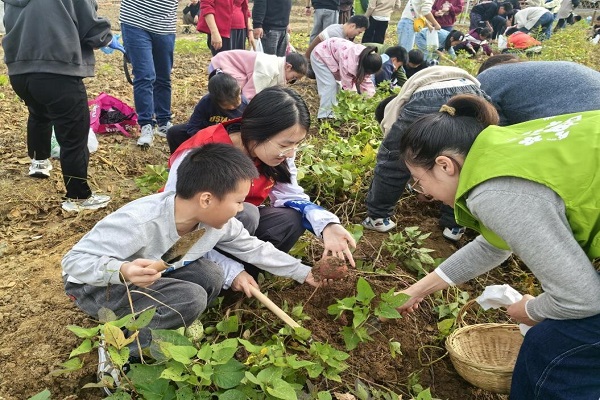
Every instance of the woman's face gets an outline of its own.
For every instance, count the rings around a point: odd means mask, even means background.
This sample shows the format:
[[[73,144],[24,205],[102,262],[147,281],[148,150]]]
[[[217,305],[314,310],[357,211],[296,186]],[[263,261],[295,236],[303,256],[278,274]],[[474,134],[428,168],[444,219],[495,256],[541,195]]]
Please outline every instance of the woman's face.
[[[406,164],[412,176],[410,184],[416,193],[421,193],[436,200],[442,201],[445,204],[454,207],[455,198],[457,189],[461,166],[464,159],[459,157],[438,156],[433,167],[429,168],[418,167]]]
[[[286,83],[291,84],[295,83],[295,82],[303,77],[303,75],[298,72],[293,70],[291,64],[287,63],[286,62],[285,71],[285,79]]]
[[[279,165],[288,158],[294,157],[299,144],[303,141],[307,133],[306,129],[299,124],[297,124],[280,132],[261,143],[251,143],[250,148],[253,150],[251,156],[257,158],[265,164],[273,167]]]

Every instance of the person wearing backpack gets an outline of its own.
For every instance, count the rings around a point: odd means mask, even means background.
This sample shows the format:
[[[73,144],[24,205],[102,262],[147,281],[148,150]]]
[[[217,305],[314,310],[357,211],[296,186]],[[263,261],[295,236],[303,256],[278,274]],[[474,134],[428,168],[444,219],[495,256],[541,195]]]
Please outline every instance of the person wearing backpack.
[[[110,22],[104,18],[99,18],[96,13],[97,5],[95,0],[78,1],[74,0],[49,1],[45,0],[1,0],[5,13],[6,35],[1,40],[11,85],[16,93],[28,106],[27,141],[28,154],[31,159],[29,177],[48,178],[52,169],[50,162],[52,126],[60,147],[60,161],[66,192],[66,200],[61,206],[67,211],[103,208],[109,203],[111,197],[93,193],[88,182],[89,151],[87,146],[90,123],[87,94],[83,79],[94,75],[95,58],[94,50],[112,43]]]

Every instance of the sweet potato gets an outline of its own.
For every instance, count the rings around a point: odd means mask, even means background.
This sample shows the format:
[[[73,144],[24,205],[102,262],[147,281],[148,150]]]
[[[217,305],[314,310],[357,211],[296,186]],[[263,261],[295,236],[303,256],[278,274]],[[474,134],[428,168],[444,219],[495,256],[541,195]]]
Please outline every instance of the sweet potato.
[[[337,257],[330,256],[326,256],[321,259],[315,263],[312,270],[314,275],[317,280],[326,279],[341,279],[347,276],[348,269],[345,260]]]

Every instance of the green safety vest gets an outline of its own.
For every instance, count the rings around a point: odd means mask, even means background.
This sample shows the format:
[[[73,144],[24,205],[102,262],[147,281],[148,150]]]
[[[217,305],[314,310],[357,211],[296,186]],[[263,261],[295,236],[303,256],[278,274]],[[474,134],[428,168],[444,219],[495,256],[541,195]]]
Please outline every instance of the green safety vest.
[[[478,135],[465,160],[459,179],[454,208],[456,220],[459,224],[473,229],[481,233],[488,242],[499,248],[509,250],[506,242],[476,219],[468,209],[466,203],[467,194],[476,186],[485,181],[498,177],[518,177],[545,185],[558,194],[566,205],[566,216],[575,238],[591,260],[600,257],[600,110],[570,114],[530,121],[508,127],[490,126]]]

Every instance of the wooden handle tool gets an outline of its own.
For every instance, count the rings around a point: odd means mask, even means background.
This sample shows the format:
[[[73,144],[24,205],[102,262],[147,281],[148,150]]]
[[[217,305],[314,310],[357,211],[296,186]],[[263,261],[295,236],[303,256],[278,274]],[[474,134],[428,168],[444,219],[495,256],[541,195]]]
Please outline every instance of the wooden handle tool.
[[[250,290],[251,294],[271,311],[284,322],[292,328],[297,328],[301,326],[264,294],[258,289],[250,285]]]

